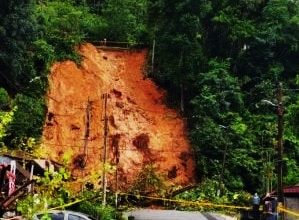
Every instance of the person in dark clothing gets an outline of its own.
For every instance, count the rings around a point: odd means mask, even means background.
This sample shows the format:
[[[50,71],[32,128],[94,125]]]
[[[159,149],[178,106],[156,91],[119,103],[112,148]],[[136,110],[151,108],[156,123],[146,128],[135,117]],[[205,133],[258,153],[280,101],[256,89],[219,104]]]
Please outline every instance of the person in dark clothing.
[[[268,192],[266,196],[263,200],[264,204],[264,206],[265,220],[276,220],[277,218],[276,211],[277,201],[276,203],[276,198],[272,197],[271,196]]]

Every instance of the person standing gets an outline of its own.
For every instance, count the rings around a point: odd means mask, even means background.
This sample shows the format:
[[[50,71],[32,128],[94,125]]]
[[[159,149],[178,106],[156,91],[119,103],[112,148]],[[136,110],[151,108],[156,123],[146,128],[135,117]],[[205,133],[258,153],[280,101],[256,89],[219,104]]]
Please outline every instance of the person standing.
[[[253,217],[255,220],[259,220],[259,212],[260,202],[260,198],[257,193],[255,193],[252,199],[252,205],[253,205],[252,207]]]
[[[277,216],[275,212],[276,209],[275,205],[276,207],[275,197],[271,196],[268,192],[263,200],[264,204],[264,208],[265,220],[276,220]]]

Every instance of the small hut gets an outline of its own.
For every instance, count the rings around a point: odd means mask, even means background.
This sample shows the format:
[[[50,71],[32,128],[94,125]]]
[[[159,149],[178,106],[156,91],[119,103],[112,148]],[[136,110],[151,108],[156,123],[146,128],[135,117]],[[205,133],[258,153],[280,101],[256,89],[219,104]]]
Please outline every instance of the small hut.
[[[61,165],[52,161],[44,159],[38,159],[28,156],[23,153],[15,153],[13,154],[4,154],[0,155],[0,208],[2,213],[6,211],[14,208],[14,204],[16,199],[29,193],[34,191],[33,187],[35,176],[43,176],[45,171],[50,170],[57,170]]]

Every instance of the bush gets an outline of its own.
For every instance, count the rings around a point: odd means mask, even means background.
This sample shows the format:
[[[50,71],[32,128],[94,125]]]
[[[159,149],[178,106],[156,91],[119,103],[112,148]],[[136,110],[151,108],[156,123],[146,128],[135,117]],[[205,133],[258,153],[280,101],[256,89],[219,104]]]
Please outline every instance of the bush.
[[[221,195],[217,197],[217,190],[219,187],[218,181],[208,179],[203,182],[197,187],[190,190],[184,192],[176,196],[176,199],[181,199],[189,201],[196,201],[203,202],[207,201],[216,204],[223,204],[243,206],[247,206],[250,200],[251,196],[250,194],[243,191],[237,192],[231,192],[226,189],[222,184],[221,189]],[[230,211],[225,208],[209,206],[201,206],[195,205],[190,207],[190,205],[179,204],[175,204],[176,208],[185,209],[193,209],[198,210],[199,208],[206,211],[210,211],[215,210],[227,212]]]
[[[10,98],[7,92],[4,88],[0,88],[0,111],[3,110],[8,110],[10,106]]]
[[[102,206],[101,204],[92,202],[90,201],[82,201],[77,207],[77,211],[84,212],[82,213],[87,213],[92,216],[96,218],[98,218],[102,220],[108,220],[115,219],[116,214],[116,210],[111,206],[107,205],[108,206]]]
[[[43,98],[33,97],[25,96],[27,95],[18,94],[13,101],[13,105],[15,109],[13,118],[11,122],[8,126],[8,130],[9,136],[7,136],[6,142],[12,146],[16,147],[23,150],[26,145],[27,141],[32,138],[38,139],[41,135],[46,111],[44,99]]]
[[[163,178],[157,172],[157,168],[153,165],[155,164],[146,164],[142,169],[137,175],[129,190],[131,193],[135,194],[137,193],[142,195],[155,194],[161,195],[161,194],[165,193],[165,186],[163,180]]]
[[[45,51],[50,52],[48,56],[51,57],[50,61],[55,60],[62,60],[67,59],[78,60],[79,58],[74,49],[76,45],[80,44],[86,37],[98,35],[105,26],[105,24],[102,19],[90,13],[87,7],[74,5],[69,1],[51,1],[37,5],[35,15],[41,29],[41,35],[37,45],[42,49],[41,52]],[[55,59],[52,59],[53,55]]]
[[[72,199],[68,182],[70,177],[70,173],[64,168],[60,168],[58,172],[56,171],[46,171],[43,177],[38,178],[35,185],[35,195],[29,194],[22,200],[18,201],[17,206],[17,211],[21,213],[26,219],[32,219],[33,214],[40,212],[46,212],[48,208],[51,208],[65,205],[71,201]],[[75,197],[73,193],[72,195],[74,197]]]
[[[124,41],[128,42],[132,45],[144,41],[148,39],[148,32],[146,24],[147,12],[147,1],[141,0],[134,1],[130,0],[124,0],[120,1],[116,0],[110,0],[105,3],[103,9],[103,16],[107,23],[109,28],[106,32],[108,40],[120,41]]]

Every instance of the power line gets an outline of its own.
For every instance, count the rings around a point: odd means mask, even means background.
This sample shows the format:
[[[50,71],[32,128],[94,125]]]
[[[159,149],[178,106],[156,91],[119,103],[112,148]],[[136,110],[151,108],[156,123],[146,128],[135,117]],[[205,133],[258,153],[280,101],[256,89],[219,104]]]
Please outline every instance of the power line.
[[[166,137],[170,137],[174,136],[170,134],[172,133],[161,133],[157,134],[152,134],[155,136],[153,137],[162,136]],[[102,136],[96,136],[96,139],[89,139],[86,141],[93,141],[97,139],[99,139],[105,137],[101,135]],[[81,139],[71,139],[74,141],[84,141],[85,139],[83,138]],[[48,144],[56,144],[54,143],[43,142],[41,143]],[[109,138],[113,137],[113,134],[110,135],[112,136],[106,136]],[[182,136],[178,136],[180,137],[184,137],[184,135],[180,135]],[[65,146],[72,146],[70,145],[62,145]],[[115,134],[120,134],[116,132]],[[172,138],[175,139],[179,139],[177,138]],[[177,134],[176,137],[178,137]],[[122,135],[121,133],[120,135]],[[58,143],[57,145],[59,145]]]
[[[176,153],[181,153],[185,151],[181,150],[164,150],[152,149],[148,148],[149,152],[156,151],[154,152],[167,153],[171,152]],[[135,149],[123,148],[119,148],[120,151],[136,151],[141,152],[139,151],[143,152],[142,151],[141,149]]]
[[[180,115],[173,109],[169,108],[170,109],[165,109],[160,111],[149,109],[144,108],[137,106],[133,106],[135,107],[131,107],[133,108],[145,111],[148,112],[159,113],[164,114],[168,112],[166,111],[170,111],[173,110],[174,112],[172,114]],[[74,107],[71,109],[87,109],[84,107]],[[97,109],[102,109],[102,107],[94,107],[97,105],[93,105],[92,109],[96,108],[95,109],[96,109],[99,108]],[[59,102],[61,102],[60,100]],[[93,102],[92,100],[91,102]],[[128,108],[127,110],[129,110]],[[135,109],[131,109],[133,110]]]
[[[41,144],[48,145],[64,146],[71,147],[82,147],[82,145],[78,145],[66,144],[61,144],[53,143],[45,142],[41,142]],[[92,140],[88,139],[90,140],[86,140],[89,141],[94,141]],[[81,139],[81,141],[84,141],[84,139]],[[101,147],[100,149],[102,149]]]
[[[49,145],[58,146],[65,147],[63,146],[68,147],[76,147],[81,148],[82,145],[72,145],[60,144],[50,143],[44,142],[40,144]]]
[[[161,114],[163,113],[164,114],[168,112],[166,111],[175,111],[170,113],[172,113],[178,115],[179,115],[176,111],[175,109],[170,108],[165,105],[165,107],[162,106],[162,110],[156,110],[144,108],[136,105],[132,105],[132,109],[133,108],[141,110],[148,112],[161,113]],[[75,106],[75,107],[72,108],[74,109],[86,109],[86,107],[79,106]],[[100,106],[96,107],[98,105],[93,104],[93,107],[91,108],[99,108],[103,109],[102,107],[104,106]],[[95,102],[98,100],[90,100],[90,102]],[[83,104],[86,101],[82,101]],[[62,101],[58,101],[58,102],[62,102],[63,100]]]
[[[62,144],[48,143],[46,142],[41,144],[50,145],[56,146],[69,147],[76,147],[81,148],[82,146],[83,145],[78,145],[74,144],[76,145],[66,144]],[[168,152],[172,152],[179,153],[183,152],[182,150],[178,151],[180,150],[163,150],[148,148],[149,151],[162,152],[162,153],[165,152],[165,153]],[[125,148],[119,148],[120,151],[142,151],[141,149]],[[99,150],[103,149],[103,147],[97,149],[99,149]]]

